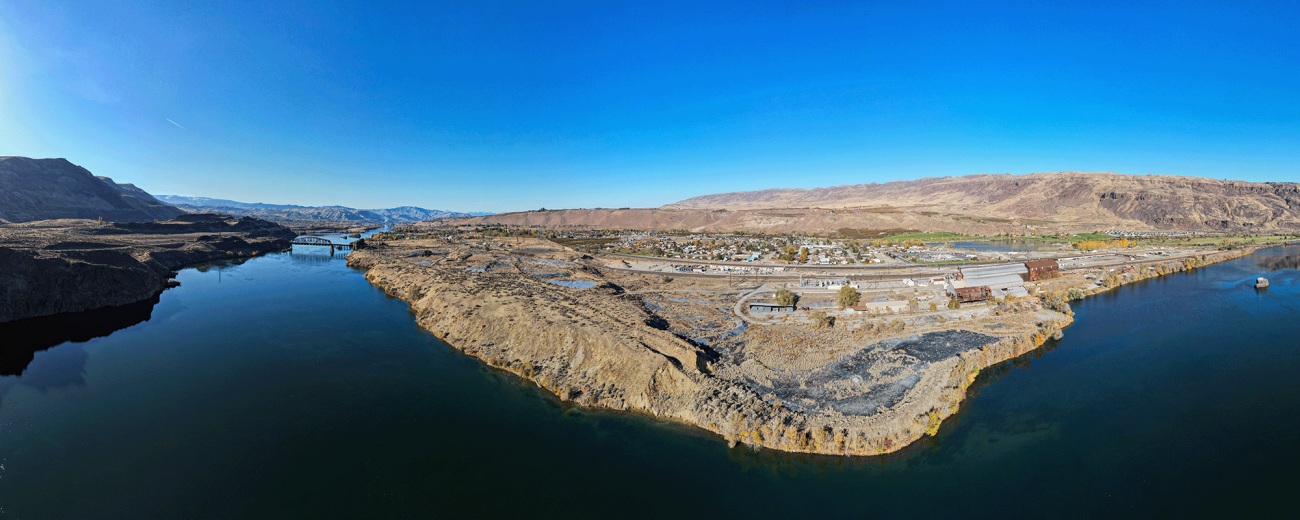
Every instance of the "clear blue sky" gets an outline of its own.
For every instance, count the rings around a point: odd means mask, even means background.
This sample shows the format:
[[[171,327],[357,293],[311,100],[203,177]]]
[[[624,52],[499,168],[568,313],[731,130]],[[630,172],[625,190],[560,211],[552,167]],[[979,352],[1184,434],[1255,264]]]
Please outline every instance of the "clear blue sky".
[[[545,207],[654,206],[701,194],[781,187],[811,187],[970,174],[1074,170],[1283,181],[1300,181],[1300,3],[1203,2],[825,3],[513,2],[196,2],[3,0],[0,4],[0,155],[61,157],[152,192],[284,203],[365,207],[416,206],[463,211],[504,211]]]

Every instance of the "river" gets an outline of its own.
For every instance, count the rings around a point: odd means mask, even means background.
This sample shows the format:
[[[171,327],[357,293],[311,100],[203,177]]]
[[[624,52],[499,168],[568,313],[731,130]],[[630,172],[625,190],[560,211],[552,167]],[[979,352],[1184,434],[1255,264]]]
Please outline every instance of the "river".
[[[0,378],[0,515],[25,519],[116,518],[405,518],[506,516],[603,518],[697,516],[724,518],[1004,517],[1290,516],[1300,408],[1300,344],[1293,330],[1300,316],[1295,256],[1300,247],[1271,249],[1230,262],[1128,286],[1075,304],[1078,319],[1061,340],[1016,360],[983,371],[959,413],[945,422],[939,433],[890,456],[863,458],[812,456],[727,447],[720,438],[690,427],[641,416],[587,410],[563,403],[530,384],[463,355],[416,327],[403,302],[385,297],[338,256],[281,253],[239,262],[218,262],[180,271],[181,286],[129,313],[83,317],[99,327],[47,326],[81,342],[18,343],[14,326],[0,327],[6,376]],[[1251,284],[1262,273],[1273,286],[1258,292]]]

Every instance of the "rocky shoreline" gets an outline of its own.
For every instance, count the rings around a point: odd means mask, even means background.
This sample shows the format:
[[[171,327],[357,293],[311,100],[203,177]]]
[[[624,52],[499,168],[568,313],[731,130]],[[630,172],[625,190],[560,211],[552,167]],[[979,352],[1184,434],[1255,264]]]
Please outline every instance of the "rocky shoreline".
[[[736,366],[711,348],[672,334],[642,300],[603,278],[599,270],[589,266],[576,268],[571,276],[595,283],[587,290],[564,287],[502,268],[520,259],[471,251],[453,252],[436,266],[380,255],[370,250],[349,254],[348,265],[366,270],[365,278],[391,296],[408,301],[419,325],[459,350],[535,383],[565,400],[587,406],[635,412],[683,421],[719,434],[730,442],[794,452],[845,455],[871,455],[896,451],[927,434],[934,435],[943,419],[956,412],[978,370],[1036,349],[1072,322],[1071,316],[1027,302],[1015,325],[979,346],[923,364],[904,394],[889,406],[864,414],[847,414],[827,409],[801,411],[746,380]],[[902,351],[880,343],[871,353],[908,357]],[[894,335],[903,339],[914,331]]]
[[[100,224],[94,220],[68,219],[0,225],[0,323],[50,315],[123,305],[151,298],[172,284],[176,269],[189,264],[225,258],[247,257],[288,248],[296,235],[285,226],[258,219],[196,214],[184,215],[162,222]]]
[[[533,382],[565,400],[585,406],[641,413],[681,421],[719,434],[729,442],[793,452],[842,455],[874,455],[896,451],[926,435],[935,435],[942,421],[956,412],[980,370],[1035,350],[1052,338],[1059,339],[1073,318],[1068,306],[1034,298],[996,319],[998,333],[982,344],[935,360],[918,373],[920,378],[892,405],[867,414],[841,413],[828,407],[810,410],[788,404],[741,375],[745,372],[713,348],[676,335],[642,299],[607,279],[594,264],[571,263],[569,277],[590,282],[588,289],[566,288],[528,274],[527,262],[555,262],[453,246],[434,259],[416,262],[401,254],[385,256],[369,250],[350,253],[347,265],[365,270],[367,280],[391,296],[408,302],[419,325],[459,350]],[[1242,257],[1255,249],[1219,252],[1194,259],[1150,263],[1118,275],[1117,285]],[[917,341],[905,332],[860,353],[906,356],[905,349],[879,345],[898,345],[899,340]],[[995,329],[988,324],[965,322],[946,325],[946,330]],[[1079,299],[1114,287],[1070,291],[1065,299]]]

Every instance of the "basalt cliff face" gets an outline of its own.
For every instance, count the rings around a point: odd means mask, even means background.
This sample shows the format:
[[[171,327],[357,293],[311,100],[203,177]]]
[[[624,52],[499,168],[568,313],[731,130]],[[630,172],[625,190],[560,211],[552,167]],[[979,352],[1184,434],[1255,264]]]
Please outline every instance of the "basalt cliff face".
[[[179,209],[163,203],[131,184],[119,184],[106,177],[96,177],[87,170],[64,159],[35,159],[11,156],[0,157],[0,221],[15,222],[60,219],[102,219],[115,222],[133,222],[169,219],[185,213]]]
[[[807,189],[778,189],[699,196],[664,206],[669,209],[718,209],[739,210],[769,208],[844,208],[869,206],[930,207],[937,211],[965,211],[1005,217],[1046,218],[1064,222],[1073,221],[1129,223],[1167,229],[1246,231],[1300,228],[1300,183],[1259,183],[1176,176],[1140,176],[1111,173],[1059,172],[1022,175],[989,174]]]
[[[95,221],[67,219],[0,225],[0,322],[122,305],[150,298],[165,288],[175,269],[188,264],[223,258],[239,258],[288,248],[295,234],[284,226],[252,218],[236,219],[215,215],[185,215],[165,222],[115,223],[99,226]]]

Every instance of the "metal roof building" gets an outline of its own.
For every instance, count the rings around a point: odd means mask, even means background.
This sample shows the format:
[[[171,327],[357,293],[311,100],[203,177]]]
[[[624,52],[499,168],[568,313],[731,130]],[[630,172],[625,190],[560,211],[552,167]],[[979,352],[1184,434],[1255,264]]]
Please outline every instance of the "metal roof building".
[[[1026,273],[1029,271],[1023,263],[1014,263],[1002,265],[973,267],[969,268],[963,268],[959,267],[959,273],[961,273],[962,277],[967,279],[975,277],[980,277],[1007,274],[1017,274]]]
[[[991,289],[999,289],[1020,286],[1024,286],[1024,279],[1018,274],[1000,274],[998,275],[984,276],[973,278],[968,276],[965,280],[967,286],[987,286]]]

